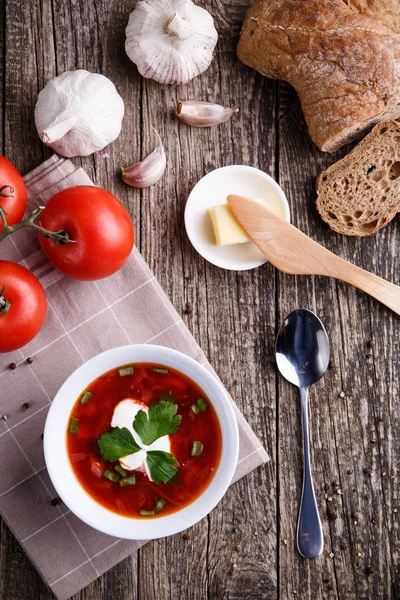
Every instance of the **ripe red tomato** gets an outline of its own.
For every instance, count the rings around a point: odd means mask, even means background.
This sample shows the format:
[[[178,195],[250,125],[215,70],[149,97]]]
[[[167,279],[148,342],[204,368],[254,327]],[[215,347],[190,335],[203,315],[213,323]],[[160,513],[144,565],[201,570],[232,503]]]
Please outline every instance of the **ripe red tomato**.
[[[21,221],[26,209],[27,201],[27,193],[23,179],[18,171],[11,162],[4,157],[0,155],[0,205],[6,213],[7,225],[13,225]],[[2,222],[0,220],[0,234],[4,228]]]
[[[0,260],[0,353],[9,352],[16,350],[27,344],[38,334],[45,320],[47,308],[47,303],[44,290],[40,282],[30,271],[18,264],[8,261]]]
[[[134,230],[130,216],[119,200],[110,193],[100,188],[91,186],[78,186],[63,190],[50,199],[40,217],[40,225],[51,232],[65,231],[74,243],[57,244],[39,234],[39,241],[44,251],[53,265],[66,276],[81,280],[96,280],[110,276],[122,267],[131,253],[134,242]]]

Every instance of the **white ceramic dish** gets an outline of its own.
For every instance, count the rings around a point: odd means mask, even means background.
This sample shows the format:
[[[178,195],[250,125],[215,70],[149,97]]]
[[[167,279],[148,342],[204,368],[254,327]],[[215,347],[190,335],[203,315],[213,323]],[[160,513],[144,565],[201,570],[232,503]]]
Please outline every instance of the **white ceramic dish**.
[[[225,203],[228,195],[233,194],[243,195],[255,200],[263,200],[266,206],[290,223],[290,212],[288,202],[283,191],[276,181],[265,173],[253,167],[241,165],[233,165],[217,169],[204,176],[194,187],[188,198],[185,211],[185,225],[188,236],[195,249],[208,261],[219,267],[230,270],[243,270],[255,268],[267,262],[266,258],[253,242],[226,246],[216,246],[211,221],[208,214],[208,209],[214,206]]]
[[[239,442],[237,423],[230,398],[219,381],[202,366],[191,358],[179,352],[162,346],[146,345],[130,345],[116,348],[95,356],[76,370],[66,381],[58,392],[48,413],[44,433],[44,454],[49,475],[56,490],[62,500],[72,512],[89,525],[109,535],[129,539],[150,539],[159,538],[177,533],[193,525],[207,515],[223,497],[233,477],[237,462]],[[107,371],[122,365],[136,362],[152,362],[176,369],[188,376],[199,385],[211,401],[217,413],[222,431],[222,451],[220,463],[210,484],[199,498],[192,503],[176,513],[151,519],[129,518],[113,513],[95,501],[83,488],[74,475],[66,449],[67,428],[72,407],[85,387]]]

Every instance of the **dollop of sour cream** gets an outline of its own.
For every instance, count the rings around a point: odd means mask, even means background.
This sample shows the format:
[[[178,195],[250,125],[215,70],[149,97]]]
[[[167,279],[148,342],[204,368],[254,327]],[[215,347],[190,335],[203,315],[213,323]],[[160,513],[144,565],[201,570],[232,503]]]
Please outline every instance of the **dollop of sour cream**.
[[[148,406],[138,400],[127,398],[118,403],[114,410],[111,427],[126,428],[130,431],[141,450],[135,453],[123,457],[119,459],[120,466],[129,471],[137,470],[146,472],[149,479],[153,481],[148,468],[146,460],[146,452],[152,450],[164,451],[170,453],[171,449],[170,436],[166,435],[158,439],[147,447],[133,428],[133,422],[138,412],[142,410],[148,414]]]

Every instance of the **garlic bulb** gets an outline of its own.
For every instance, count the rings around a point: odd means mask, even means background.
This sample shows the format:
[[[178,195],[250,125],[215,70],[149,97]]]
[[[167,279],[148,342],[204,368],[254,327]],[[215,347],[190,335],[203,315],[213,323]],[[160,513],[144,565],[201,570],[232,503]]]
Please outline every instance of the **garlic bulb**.
[[[227,108],[221,105],[202,101],[184,101],[178,103],[177,112],[177,116],[184,122],[189,125],[197,127],[208,127],[220,124],[230,119],[231,117],[239,112],[239,108]]]
[[[190,0],[140,0],[130,15],[128,24],[126,28],[126,37],[125,50],[130,59],[136,64],[139,71],[142,76],[153,79],[162,84],[185,84],[204,71],[209,67],[218,37],[211,15],[204,9],[196,5]]]
[[[35,120],[38,133],[43,142],[59,154],[66,157],[85,156],[101,150],[119,136],[124,112],[124,104],[113,83],[106,76],[82,70],[66,72],[48,82],[43,90],[39,93],[35,109]]]
[[[124,182],[133,187],[140,188],[146,188],[151,186],[157,182],[160,179],[164,172],[166,167],[166,157],[163,145],[160,137],[157,131],[153,128],[158,138],[158,145],[151,154],[141,161],[128,167],[122,168],[122,178]]]

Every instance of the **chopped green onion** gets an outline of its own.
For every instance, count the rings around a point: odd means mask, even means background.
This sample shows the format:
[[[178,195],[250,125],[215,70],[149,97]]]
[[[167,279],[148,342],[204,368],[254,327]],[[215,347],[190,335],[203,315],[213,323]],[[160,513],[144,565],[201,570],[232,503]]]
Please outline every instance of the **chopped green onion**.
[[[168,369],[162,368],[153,368],[153,372],[163,374],[167,374],[169,373]]]
[[[203,450],[203,445],[201,441],[194,441],[193,443],[191,455],[194,456],[200,456]]]
[[[120,480],[120,476],[117,474],[107,469],[103,472],[103,476],[113,482],[117,482]]]
[[[127,477],[128,476],[128,472],[124,469],[118,464],[113,468],[123,477]]]
[[[134,374],[134,368],[131,366],[128,367],[120,368],[119,371],[118,370],[120,376],[122,377]]]
[[[136,482],[135,476],[129,476],[131,477],[126,477],[122,479],[119,480],[119,485],[122,487],[130,485],[134,485]]]
[[[197,414],[201,412],[201,410],[197,404],[193,404],[191,407],[191,411],[192,410],[194,414]]]
[[[71,418],[70,420],[68,432],[71,434],[78,434],[79,419],[75,418]]]
[[[208,407],[207,403],[203,398],[199,398],[197,401],[197,404],[201,411],[204,412],[206,411]]]
[[[155,506],[155,510],[156,512],[160,512],[164,507],[167,503],[163,498],[159,498]]]
[[[80,403],[84,405],[88,403],[88,402],[92,396],[92,393],[86,390],[81,398]]]
[[[143,516],[154,516],[154,510],[152,511],[140,510],[140,515]]]

